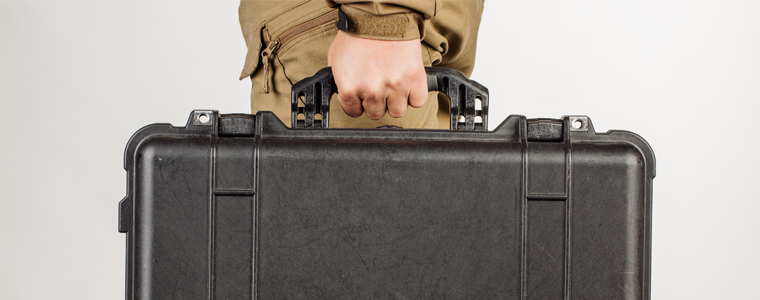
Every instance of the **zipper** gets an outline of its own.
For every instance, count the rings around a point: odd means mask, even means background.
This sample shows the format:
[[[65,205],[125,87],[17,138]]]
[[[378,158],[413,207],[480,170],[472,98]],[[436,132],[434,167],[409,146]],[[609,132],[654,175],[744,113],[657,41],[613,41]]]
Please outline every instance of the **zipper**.
[[[276,39],[271,41],[265,50],[261,53],[264,70],[265,83],[262,90],[263,93],[269,93],[269,89],[270,79],[269,73],[271,57],[272,54],[279,44]]]
[[[290,28],[285,31],[270,41],[268,45],[261,53],[264,70],[265,82],[262,92],[265,93],[269,93],[270,77],[271,77],[269,73],[272,57],[279,48],[282,45],[288,42],[294,38],[312,29],[338,20],[338,9],[334,9],[326,13],[315,18]]]

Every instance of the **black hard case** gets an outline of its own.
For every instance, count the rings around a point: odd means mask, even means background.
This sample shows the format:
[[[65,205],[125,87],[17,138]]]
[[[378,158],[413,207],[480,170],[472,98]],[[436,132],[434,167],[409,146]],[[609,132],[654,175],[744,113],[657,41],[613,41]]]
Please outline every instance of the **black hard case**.
[[[268,111],[252,115],[220,115],[215,111],[194,111],[185,127],[157,124],[146,126],[134,134],[125,151],[125,168],[128,173],[127,195],[120,203],[119,231],[127,233],[126,299],[650,299],[652,181],[655,175],[654,153],[640,136],[623,130],[597,134],[587,117],[565,117],[559,120],[511,116],[491,132],[390,129],[289,129]]]

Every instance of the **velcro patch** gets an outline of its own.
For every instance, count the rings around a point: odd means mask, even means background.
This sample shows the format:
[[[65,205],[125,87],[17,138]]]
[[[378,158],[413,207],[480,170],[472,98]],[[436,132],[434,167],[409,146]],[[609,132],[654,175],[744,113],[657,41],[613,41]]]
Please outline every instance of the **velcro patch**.
[[[379,16],[364,14],[346,14],[347,24],[347,32],[359,35],[366,35],[379,37],[398,38],[402,39],[405,38],[407,25],[409,21],[406,16]]]

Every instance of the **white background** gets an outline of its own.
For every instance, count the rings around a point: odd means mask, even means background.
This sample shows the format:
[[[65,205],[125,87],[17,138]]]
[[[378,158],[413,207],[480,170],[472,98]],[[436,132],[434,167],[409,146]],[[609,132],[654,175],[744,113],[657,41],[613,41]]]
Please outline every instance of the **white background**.
[[[758,299],[757,285],[760,281],[760,176],[758,106],[760,98],[760,1],[703,0],[573,1],[492,1],[486,3],[473,78],[491,88],[491,129],[509,114],[556,118],[577,113],[591,117],[597,130],[624,129],[640,133],[651,145],[657,157],[657,176],[654,181],[652,299]],[[126,192],[126,174],[122,165],[123,149],[132,133],[146,124],[161,122],[183,125],[193,108],[217,109],[225,113],[248,112],[250,81],[237,81],[247,51],[238,25],[236,1],[189,1],[42,2],[0,1],[0,264],[0,299],[124,299],[125,235],[117,232],[117,204]]]

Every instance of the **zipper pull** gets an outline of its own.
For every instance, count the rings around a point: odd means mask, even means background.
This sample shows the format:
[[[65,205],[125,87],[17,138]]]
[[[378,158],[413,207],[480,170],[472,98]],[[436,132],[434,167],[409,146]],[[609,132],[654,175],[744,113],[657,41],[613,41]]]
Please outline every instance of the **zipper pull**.
[[[277,40],[272,40],[269,44],[265,50],[261,53],[264,70],[265,83],[262,92],[265,93],[269,93],[269,89],[270,79],[269,72],[271,60],[271,56],[277,48],[279,44]]]

